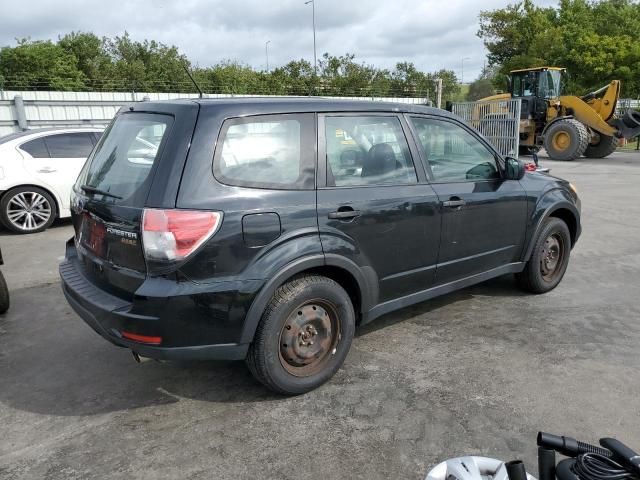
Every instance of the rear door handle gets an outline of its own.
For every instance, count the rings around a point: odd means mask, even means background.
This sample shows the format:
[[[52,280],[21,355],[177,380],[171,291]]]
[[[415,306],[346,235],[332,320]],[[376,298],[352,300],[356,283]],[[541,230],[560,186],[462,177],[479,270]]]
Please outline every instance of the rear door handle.
[[[361,215],[361,212],[358,210],[349,209],[351,210],[340,210],[328,213],[328,219],[337,219],[342,220],[355,218]]]
[[[452,197],[450,200],[442,202],[442,205],[445,207],[455,208],[464,206],[466,203],[464,200],[456,197]]]
[[[51,167],[44,167],[40,169],[37,171],[40,173],[52,173],[56,171],[56,169]]]

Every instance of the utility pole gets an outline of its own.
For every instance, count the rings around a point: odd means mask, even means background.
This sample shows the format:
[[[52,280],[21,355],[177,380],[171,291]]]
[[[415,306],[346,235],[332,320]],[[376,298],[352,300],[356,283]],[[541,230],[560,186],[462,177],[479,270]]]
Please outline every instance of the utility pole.
[[[436,105],[438,109],[441,109],[442,99],[442,92],[443,82],[442,78],[437,78],[436,81],[437,90]]]
[[[268,47],[271,42],[269,39],[265,44],[266,62],[266,72],[269,73],[269,54]]]
[[[316,36],[315,13],[315,0],[309,0],[305,2],[305,5],[311,4],[312,6],[312,15],[313,29],[314,63],[314,72],[317,77],[317,64],[316,41]]]
[[[464,84],[464,61],[470,59],[470,57],[463,57],[462,59],[461,66],[462,64],[461,73],[461,84]]]

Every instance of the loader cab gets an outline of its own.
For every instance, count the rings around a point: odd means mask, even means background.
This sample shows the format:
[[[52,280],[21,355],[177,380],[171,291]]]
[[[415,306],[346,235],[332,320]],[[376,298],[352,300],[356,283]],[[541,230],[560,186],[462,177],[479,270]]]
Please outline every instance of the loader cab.
[[[549,101],[560,98],[561,93],[562,79],[565,69],[554,67],[542,67],[536,68],[510,71],[510,92],[513,98],[522,98],[521,115],[522,120],[530,118],[541,120],[545,118]]]

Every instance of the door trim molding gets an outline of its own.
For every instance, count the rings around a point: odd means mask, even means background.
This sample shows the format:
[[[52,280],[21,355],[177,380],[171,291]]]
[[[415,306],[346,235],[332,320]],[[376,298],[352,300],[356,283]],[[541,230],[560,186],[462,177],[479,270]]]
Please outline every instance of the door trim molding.
[[[424,290],[396,299],[387,301],[377,305],[369,311],[364,313],[362,318],[361,325],[368,323],[381,316],[387,313],[449,293],[502,275],[521,272],[524,268],[527,262],[517,262],[508,264],[477,274],[451,282]]]

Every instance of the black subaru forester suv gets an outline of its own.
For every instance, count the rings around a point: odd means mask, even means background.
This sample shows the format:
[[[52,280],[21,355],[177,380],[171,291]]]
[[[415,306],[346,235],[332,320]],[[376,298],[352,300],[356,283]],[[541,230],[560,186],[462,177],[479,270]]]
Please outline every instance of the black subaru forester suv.
[[[120,110],[87,161],[71,193],[75,237],[68,242],[60,271],[64,294],[75,311],[104,338],[139,355],[159,359],[244,359],[255,377],[270,389],[287,394],[300,394],[323,384],[339,369],[349,350],[355,327],[397,309],[504,274],[516,274],[521,286],[539,294],[553,289],[565,274],[571,250],[580,235],[580,202],[571,183],[546,175],[526,172],[519,160],[501,157],[481,135],[447,112],[426,107],[368,102],[286,98],[246,99],[192,100],[138,103]]]

